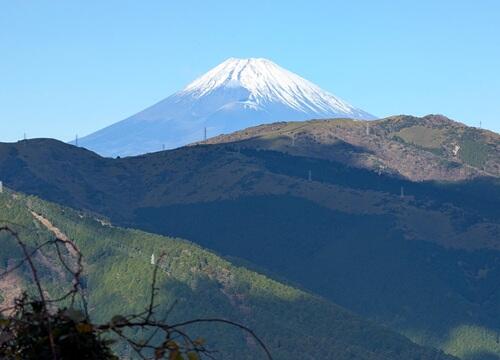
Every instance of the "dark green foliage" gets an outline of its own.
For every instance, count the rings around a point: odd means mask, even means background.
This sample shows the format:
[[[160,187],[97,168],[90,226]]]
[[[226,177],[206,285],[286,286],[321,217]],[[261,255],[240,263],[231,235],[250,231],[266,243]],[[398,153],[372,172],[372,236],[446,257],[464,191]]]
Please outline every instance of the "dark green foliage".
[[[87,271],[84,276],[92,318],[98,321],[108,321],[117,314],[125,314],[141,311],[147,301],[152,266],[148,263],[152,252],[167,254],[158,278],[158,316],[165,315],[172,304],[176,303],[168,318],[171,323],[198,317],[223,317],[241,322],[253,329],[271,349],[275,359],[387,359],[445,359],[450,358],[434,350],[418,347],[403,337],[368,322],[320,298],[279,283],[266,277],[235,266],[215,255],[187,242],[140,232],[102,225],[91,216],[43,202],[35,198],[13,197],[4,195],[0,199],[0,213],[21,223],[31,229],[36,225],[42,233],[44,229],[35,223],[24,205],[29,202],[33,210],[47,218],[62,231],[75,241],[85,256]],[[200,336],[206,339],[211,348],[218,350],[221,358],[253,359],[260,358],[258,350],[241,331],[208,324],[188,328],[194,338]],[[120,356],[127,355],[127,349],[117,343],[115,349]],[[2,262],[9,258],[8,254],[0,252]],[[43,271],[42,276],[51,278],[48,271]],[[26,236],[33,233],[26,230]]]
[[[459,155],[462,160],[468,164],[472,166],[481,168],[484,165],[488,158],[488,154],[490,150],[478,137],[473,135],[469,133],[465,133],[462,138],[460,145]]]
[[[494,296],[500,296],[500,288],[496,280],[500,277],[500,255],[494,251],[466,251],[445,249],[431,243],[407,241],[395,227],[395,219],[387,216],[360,216],[333,211],[297,198],[282,196],[268,196],[207,203],[143,209],[139,211],[136,222],[143,227],[192,239],[223,254],[247,259],[291,281],[363,314],[390,323],[398,328],[433,329],[434,336],[438,336],[463,323],[476,323],[496,328],[500,319]],[[490,271],[486,278],[474,281],[470,275],[478,273],[484,267]],[[449,294],[445,300],[434,295],[441,292]],[[389,315],[394,312],[405,315],[396,319]],[[481,303],[481,312],[469,315]],[[197,219],[196,226],[191,226],[191,218]],[[286,236],[281,235],[286,228]]]
[[[61,309],[47,317],[44,311],[43,303],[30,301],[25,297],[18,300],[14,314],[7,317],[0,317],[0,358],[5,359],[41,360],[58,359],[87,360],[119,360],[110,349],[110,341],[104,339],[96,331],[92,325],[85,321],[83,315],[78,316],[79,312],[67,309]],[[53,347],[49,338],[49,333],[53,336]]]
[[[187,147],[170,151],[117,160],[100,158],[83,150],[52,142],[33,141],[32,151],[20,149],[16,155],[6,155],[0,145],[0,178],[14,187],[66,205],[103,214],[119,225],[187,238],[231,258],[243,258],[240,264],[256,263],[254,268],[302,288],[317,292],[331,300],[412,337],[422,343],[455,351],[459,346],[445,346],[456,328],[480,328],[478,334],[498,332],[500,293],[495,285],[499,276],[499,258],[500,188],[498,178],[479,178],[463,182],[412,182],[384,171],[376,172],[354,167],[362,154],[373,156],[367,149],[342,142],[316,148],[316,152],[340,153],[345,160],[328,161],[320,156],[301,156],[298,147],[281,151],[259,150],[258,138],[254,148],[245,142]],[[99,243],[89,238],[86,242],[92,262],[102,264],[94,268],[106,275],[88,278],[89,287],[105,301],[117,307],[140,301],[132,294],[141,276],[119,278],[130,269],[140,274],[151,250],[144,250],[141,239],[130,248],[130,242],[98,229]],[[234,309],[234,299],[220,293],[221,281],[206,274],[206,265],[190,262],[185,271],[200,267],[207,277],[195,277],[186,285],[186,277],[171,279],[165,286],[187,302],[198,295],[197,290],[216,295],[217,303],[199,311],[229,311],[237,317],[242,315]],[[430,129],[439,128],[447,135],[442,144],[447,156],[437,158],[453,173],[458,173],[464,162],[452,155],[453,145],[459,143],[463,127],[434,115],[425,120]],[[403,118],[383,121],[373,128],[373,134],[383,134],[370,140],[385,145],[391,133],[415,125],[422,125],[422,118]],[[276,308],[266,302],[255,304],[269,306],[277,314],[290,304],[275,300]],[[111,261],[121,253],[135,254],[136,261]],[[472,351],[499,353],[489,340],[483,349],[467,348]],[[17,159],[25,163],[13,172],[3,165]],[[77,239],[83,234],[74,226],[65,225]],[[423,157],[409,158],[423,161],[432,156],[426,151]],[[115,290],[115,283],[123,284],[127,291]],[[101,291],[104,287],[114,289],[112,293]],[[237,281],[236,288],[249,289]],[[184,261],[171,264],[173,268],[179,267]],[[354,130],[359,127],[356,122],[350,121]],[[417,146],[409,150],[422,154]],[[312,181],[308,181],[308,170],[312,171]],[[406,197],[399,197],[402,186]],[[240,336],[233,343],[244,342]],[[198,309],[194,301],[188,305]],[[282,292],[274,289],[273,296]],[[287,324],[285,331],[295,324]]]

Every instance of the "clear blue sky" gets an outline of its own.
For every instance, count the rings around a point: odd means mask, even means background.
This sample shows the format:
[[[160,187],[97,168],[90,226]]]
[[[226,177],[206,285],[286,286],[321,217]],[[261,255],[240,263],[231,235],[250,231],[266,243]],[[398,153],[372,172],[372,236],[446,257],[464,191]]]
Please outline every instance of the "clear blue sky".
[[[229,57],[266,57],[316,83],[323,88],[380,117],[402,113],[418,115],[441,113],[465,123],[500,131],[500,0],[429,0],[259,1],[190,1],[62,0],[22,1],[0,0],[0,141],[13,141],[22,137],[25,131],[29,137],[54,137],[68,141],[77,133],[82,136],[131,115],[178,90],[196,77]]]

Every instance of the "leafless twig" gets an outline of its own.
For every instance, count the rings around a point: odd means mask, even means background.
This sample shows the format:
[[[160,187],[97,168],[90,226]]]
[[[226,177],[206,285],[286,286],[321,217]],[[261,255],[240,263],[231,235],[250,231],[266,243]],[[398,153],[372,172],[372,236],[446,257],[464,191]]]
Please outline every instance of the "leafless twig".
[[[176,302],[171,305],[166,314],[160,321],[155,318],[157,306],[156,297],[158,290],[157,283],[158,271],[166,254],[161,254],[154,267],[149,300],[146,308],[142,313],[123,316],[116,316],[109,322],[100,325],[92,324],[88,312],[87,303],[81,281],[83,273],[83,255],[76,245],[72,241],[56,237],[30,249],[13,228],[9,226],[0,226],[0,233],[4,232],[13,237],[23,253],[23,257],[19,263],[0,274],[0,278],[18,269],[24,264],[28,264],[34,282],[36,286],[38,297],[37,302],[42,304],[53,360],[59,360],[51,326],[49,304],[59,304],[63,306],[66,300],[70,299],[70,306],[74,308],[76,296],[80,297],[84,312],[85,322],[92,325],[92,329],[99,334],[114,334],[131,347],[140,359],[150,359],[153,352],[155,360],[165,358],[173,353],[187,353],[196,354],[197,358],[202,355],[212,359],[215,352],[206,348],[203,341],[191,338],[183,329],[194,324],[209,323],[229,325],[240,329],[251,335],[262,349],[268,359],[272,360],[272,355],[262,340],[248,327],[226,319],[210,318],[206,319],[200,318],[174,324],[168,324],[168,316],[174,307]],[[72,280],[70,289],[62,295],[54,299],[49,299],[46,294],[33,259],[35,255],[43,249],[51,246],[54,247],[57,258],[61,265],[71,276]],[[140,330],[150,332],[146,340],[142,341],[137,340],[128,334],[129,330]],[[75,264],[70,265],[62,251],[61,245],[67,249],[71,256],[75,257]],[[4,313],[6,309],[0,309],[0,314]],[[152,341],[156,338],[162,341]]]

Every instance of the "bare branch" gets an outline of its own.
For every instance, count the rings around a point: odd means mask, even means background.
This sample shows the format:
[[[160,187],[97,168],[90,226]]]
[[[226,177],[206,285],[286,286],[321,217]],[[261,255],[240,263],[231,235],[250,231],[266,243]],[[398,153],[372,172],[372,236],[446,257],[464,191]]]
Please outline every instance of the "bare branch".
[[[75,296],[80,296],[84,312],[85,321],[96,335],[113,334],[129,345],[141,359],[148,359],[146,351],[152,352],[169,353],[180,351],[187,353],[191,352],[213,358],[214,351],[209,350],[200,342],[192,339],[182,328],[192,325],[202,323],[216,323],[228,325],[238,328],[250,334],[264,351],[268,359],[272,360],[271,354],[265,344],[252,330],[245,326],[229,320],[216,318],[202,319],[195,319],[170,325],[167,321],[168,317],[175,306],[176,301],[169,307],[161,320],[155,318],[157,308],[156,297],[158,290],[157,281],[160,265],[165,257],[165,253],[161,254],[153,270],[149,299],[146,309],[141,313],[114,318],[110,322],[98,325],[91,324],[88,312],[86,299],[81,282],[81,277],[83,273],[83,255],[76,245],[70,240],[56,237],[37,246],[32,250],[28,250],[28,246],[24,243],[18,233],[8,226],[1,226],[0,232],[6,232],[14,238],[21,249],[24,256],[17,265],[0,274],[1,277],[19,268],[26,262],[30,268],[33,280],[37,288],[39,299],[34,302],[39,303],[43,306],[43,312],[44,322],[47,328],[53,360],[58,360],[51,324],[51,315],[48,308],[48,304],[60,304],[68,299],[72,308],[75,304]],[[56,299],[48,299],[42,286],[33,257],[44,248],[53,246],[58,260],[62,266],[72,277],[71,288]],[[145,341],[138,341],[130,336],[126,335],[127,330],[138,330],[150,332]],[[60,245],[63,245],[74,258],[75,263],[71,265],[63,253]],[[27,295],[23,295],[22,299],[16,300],[15,310],[27,303]],[[164,340],[157,345],[153,344],[153,340],[157,337]],[[183,341],[183,345],[176,342]],[[15,321],[23,321],[16,318]]]

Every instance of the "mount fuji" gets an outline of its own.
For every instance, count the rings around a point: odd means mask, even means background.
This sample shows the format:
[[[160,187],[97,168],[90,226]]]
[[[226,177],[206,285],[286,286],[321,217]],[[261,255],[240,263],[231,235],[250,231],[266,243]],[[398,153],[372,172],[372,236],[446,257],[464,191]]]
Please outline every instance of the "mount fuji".
[[[130,156],[182,146],[203,139],[205,131],[211,136],[237,131],[248,127],[271,122],[331,118],[375,119],[373,115],[354,107],[343,100],[323,90],[314,84],[266,59],[258,58],[242,59],[230,58],[214,68],[188,85],[182,90],[146,109],[130,117],[80,139],[79,145],[105,156]]]

